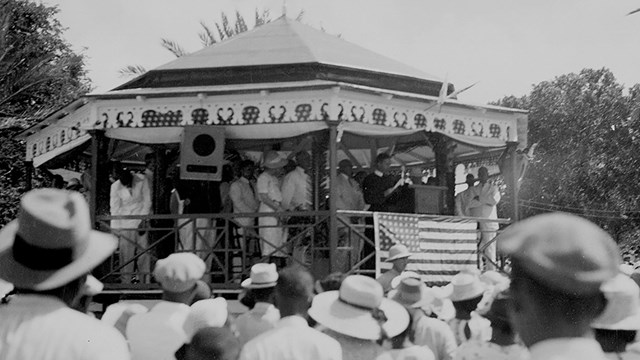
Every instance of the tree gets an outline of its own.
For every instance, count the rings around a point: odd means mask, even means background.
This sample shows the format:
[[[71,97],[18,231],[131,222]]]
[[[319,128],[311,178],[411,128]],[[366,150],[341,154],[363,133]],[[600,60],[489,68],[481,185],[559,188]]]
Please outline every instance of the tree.
[[[231,25],[229,18],[223,11],[221,14],[221,22],[214,22],[215,30],[204,22],[200,22],[202,29],[198,36],[203,47],[207,47],[249,30],[245,20],[238,10],[235,14],[235,23]],[[169,39],[163,38],[161,41],[161,46],[172,53],[175,57],[180,57],[189,53],[178,43]],[[119,70],[120,77],[132,77],[144,74],[147,70],[142,65],[129,65]],[[268,10],[259,11],[255,8],[255,28],[271,21],[270,14]],[[303,11],[298,16],[299,19],[302,15]]]
[[[3,224],[15,217],[19,199],[25,187],[22,160],[24,156],[24,145],[14,139],[17,134],[35,123],[43,116],[84,94],[91,88],[85,72],[84,56],[73,51],[63,37],[64,29],[55,16],[58,12],[58,8],[23,0],[0,0],[0,140],[2,144],[0,155],[0,222]]]
[[[55,16],[58,12],[57,8],[22,0],[0,0],[0,117],[18,117],[31,116],[55,109],[87,92],[90,88],[85,69],[84,56],[74,52],[62,36],[64,29]]]
[[[571,73],[535,85],[530,95],[521,98],[507,97],[496,104],[507,106],[515,105],[529,110],[529,144],[538,143],[534,161],[530,166],[520,193],[525,217],[538,213],[555,210],[576,213],[591,219],[618,237],[629,231],[640,228],[640,158],[636,155],[640,153],[640,84],[631,88],[628,95],[624,95],[624,87],[617,82],[613,74],[607,69],[585,69],[577,74]]]

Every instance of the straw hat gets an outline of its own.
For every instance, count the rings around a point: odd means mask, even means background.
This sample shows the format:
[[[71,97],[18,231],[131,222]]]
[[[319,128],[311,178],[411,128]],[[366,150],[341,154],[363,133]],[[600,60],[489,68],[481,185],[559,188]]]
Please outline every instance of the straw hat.
[[[203,277],[206,267],[205,262],[196,255],[192,253],[182,252],[184,253],[174,253],[163,259],[157,261],[153,274],[155,278],[161,286],[163,290],[175,293],[180,293],[196,289],[196,282]]]
[[[242,288],[255,289],[266,288],[271,287],[275,287],[278,279],[278,275],[276,265],[272,263],[259,263],[252,266],[250,274],[250,278],[244,280],[241,284]]]
[[[396,289],[400,283],[403,279],[411,278],[421,280],[421,276],[417,273],[412,271],[403,271],[401,274],[392,279],[391,283],[390,284],[392,289]]]
[[[26,193],[21,200],[18,218],[5,226],[0,232],[0,249],[4,249],[0,254],[0,274],[17,288],[29,289],[40,291],[53,289],[64,285],[88,273],[113,253],[117,246],[117,239],[112,235],[92,230],[88,205],[82,195],[76,192],[56,189],[38,189]]]
[[[464,271],[461,271],[453,277],[450,283],[451,289],[451,293],[449,297],[451,301],[462,301],[472,299],[483,295],[486,289],[486,287],[477,274]]]
[[[407,258],[411,256],[413,254],[411,254],[406,246],[402,244],[394,244],[389,250],[389,256],[387,259],[388,262],[403,258]]]
[[[434,299],[434,295],[429,290],[421,280],[414,278],[403,278],[396,289],[389,292],[388,297],[406,307],[413,308],[421,308],[428,307]]]
[[[275,151],[268,151],[264,156],[264,160],[263,165],[265,168],[276,169],[284,167],[288,162],[288,160],[284,158],[283,158]]]
[[[381,336],[381,326],[389,337],[394,337],[406,329],[409,323],[409,315],[402,305],[384,297],[382,286],[372,278],[360,275],[351,275],[344,279],[339,291],[330,291],[319,294],[314,297],[312,305],[308,312],[311,317],[322,325],[338,333],[355,338],[367,340],[378,340]]]
[[[224,298],[218,297],[219,298],[202,300],[196,302],[192,305],[183,325],[183,328],[187,337],[187,342],[190,342],[194,335],[201,329],[208,327],[223,327],[227,321],[228,315],[228,311],[227,302]]]
[[[631,278],[624,274],[618,274],[615,278],[603,284],[601,288],[607,300],[607,304],[604,311],[599,317],[595,319],[591,325],[591,328],[613,330],[624,330],[635,331],[640,330],[640,289],[636,283]]]

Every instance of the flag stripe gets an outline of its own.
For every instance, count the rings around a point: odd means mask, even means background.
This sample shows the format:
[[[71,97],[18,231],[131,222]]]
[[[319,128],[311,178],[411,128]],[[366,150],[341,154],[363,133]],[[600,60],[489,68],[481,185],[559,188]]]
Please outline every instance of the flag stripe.
[[[424,280],[430,284],[435,285],[448,283],[452,277],[461,270],[466,268],[477,267],[477,244],[478,239],[477,222],[472,220],[447,218],[434,218],[416,214],[404,214],[374,213],[374,226],[376,234],[377,262],[377,271],[391,268],[392,264],[387,262],[389,248],[396,243],[401,243],[407,246],[413,255],[409,259],[407,270],[418,272]]]

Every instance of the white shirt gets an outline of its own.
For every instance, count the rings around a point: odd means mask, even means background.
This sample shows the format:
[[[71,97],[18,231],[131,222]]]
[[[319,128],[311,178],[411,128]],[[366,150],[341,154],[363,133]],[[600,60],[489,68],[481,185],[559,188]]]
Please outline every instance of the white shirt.
[[[188,305],[180,303],[161,301],[152,308],[149,312],[132,316],[128,321],[126,333],[131,348],[132,358],[135,360],[160,360],[175,359],[174,353],[186,342],[186,335],[183,329],[183,324],[190,310]]]
[[[387,352],[393,360],[431,360],[435,359],[433,352],[429,348],[415,345],[410,347],[401,349],[392,349]]]
[[[310,179],[309,175],[305,173],[304,169],[300,167],[296,167],[293,171],[289,172],[284,178],[282,184],[282,205],[285,209],[290,210],[301,209],[306,210],[311,208],[311,196]]]
[[[414,330],[414,344],[419,345],[426,346],[433,351],[436,360],[452,360],[457,348],[456,340],[450,327],[444,321],[426,316],[420,316],[413,326]]]
[[[39,295],[16,295],[11,299],[9,304],[0,305],[0,359],[23,360],[55,360],[59,359],[70,360],[83,359],[112,360],[130,359],[129,353],[125,339],[116,329],[69,307],[63,302],[55,297]]]
[[[279,179],[265,171],[266,172],[261,173],[257,179],[256,190],[258,194],[265,194],[271,200],[278,203],[282,203],[282,194],[280,188],[280,183]],[[261,201],[259,208],[259,212],[275,212],[275,209],[272,208],[265,203]]]
[[[235,322],[236,328],[239,334],[238,337],[241,345],[243,345],[252,339],[265,332],[273,328],[280,318],[279,310],[272,304],[263,302],[257,302],[251,310],[238,316]]]
[[[474,341],[469,341],[461,345],[456,352],[455,360],[482,360],[486,359],[499,360],[525,360],[529,359],[529,355],[528,351],[524,346],[517,344],[503,346],[490,342]]]
[[[530,360],[603,360],[607,358],[596,340],[588,338],[555,338],[541,341],[533,345],[529,348],[530,354]]]
[[[500,201],[501,197],[499,190],[496,186],[488,182],[484,184],[480,183],[472,188],[469,196],[471,199],[467,206],[470,216],[491,219],[497,219],[497,211],[496,204]],[[477,200],[472,199],[476,196],[480,198]]]
[[[243,348],[240,354],[239,360],[321,360],[325,359],[338,360],[342,360],[342,355],[340,344],[329,336],[309,327],[306,320],[299,316],[290,316],[282,318],[276,325],[275,328],[260,335],[247,343]]]
[[[144,174],[133,174],[132,186],[129,188],[125,186],[118,180],[111,185],[110,192],[110,213],[112,216],[123,215],[147,215],[151,213],[151,194]],[[114,229],[135,229],[141,221],[140,219],[120,219],[118,220],[111,220],[111,227]]]
[[[253,213],[258,212],[259,202],[254,192],[255,190],[249,180],[244,177],[240,177],[239,179],[230,184],[229,195],[233,205],[233,213]],[[235,220],[240,224],[244,226],[251,226],[255,219],[253,218],[236,218]]]
[[[455,214],[458,216],[470,216],[470,210],[468,207],[472,200],[475,195],[473,192],[473,187],[470,187],[455,196]]]
[[[337,193],[336,206],[338,210],[364,210],[365,204],[362,191],[356,181],[345,174],[341,173],[336,177],[336,183]]]
[[[342,360],[369,360],[373,359],[378,360],[392,360],[391,356],[386,349],[371,340],[360,339],[345,335],[339,333],[329,329],[324,329],[323,332],[338,341],[342,349]]]

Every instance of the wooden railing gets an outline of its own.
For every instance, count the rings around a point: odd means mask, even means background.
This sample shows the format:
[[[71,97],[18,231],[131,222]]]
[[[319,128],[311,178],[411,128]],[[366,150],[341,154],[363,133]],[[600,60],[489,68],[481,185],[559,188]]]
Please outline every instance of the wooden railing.
[[[207,262],[206,278],[217,291],[240,289],[239,283],[248,276],[252,264],[269,261],[269,256],[280,250],[285,250],[287,264],[297,264],[308,267],[316,278],[329,274],[331,256],[337,257],[334,262],[339,267],[332,270],[352,274],[364,274],[373,276],[376,270],[370,266],[376,253],[363,253],[362,249],[367,243],[370,248],[374,247],[372,212],[360,211],[338,211],[337,218],[338,235],[336,252],[330,255],[329,223],[330,211],[307,211],[303,212],[269,213],[269,217],[281,218],[279,226],[290,232],[287,241],[268,254],[261,253],[260,245],[267,240],[259,236],[260,230],[269,226],[259,226],[257,219],[265,213],[229,214],[204,214],[125,216],[97,216],[97,228],[114,234],[119,237],[120,246],[118,252],[97,269],[96,273],[107,289],[136,291],[159,288],[150,274],[156,260],[165,257],[174,252],[193,252]],[[126,229],[111,229],[111,220],[140,219],[142,226]],[[130,258],[122,258],[120,253],[125,243],[133,245],[136,251]],[[237,217],[256,219],[254,226],[245,227],[236,222]],[[504,219],[495,220],[473,219],[477,221],[491,221],[506,225],[510,222]],[[146,245],[138,241],[146,238]],[[504,264],[499,260],[499,268]]]

